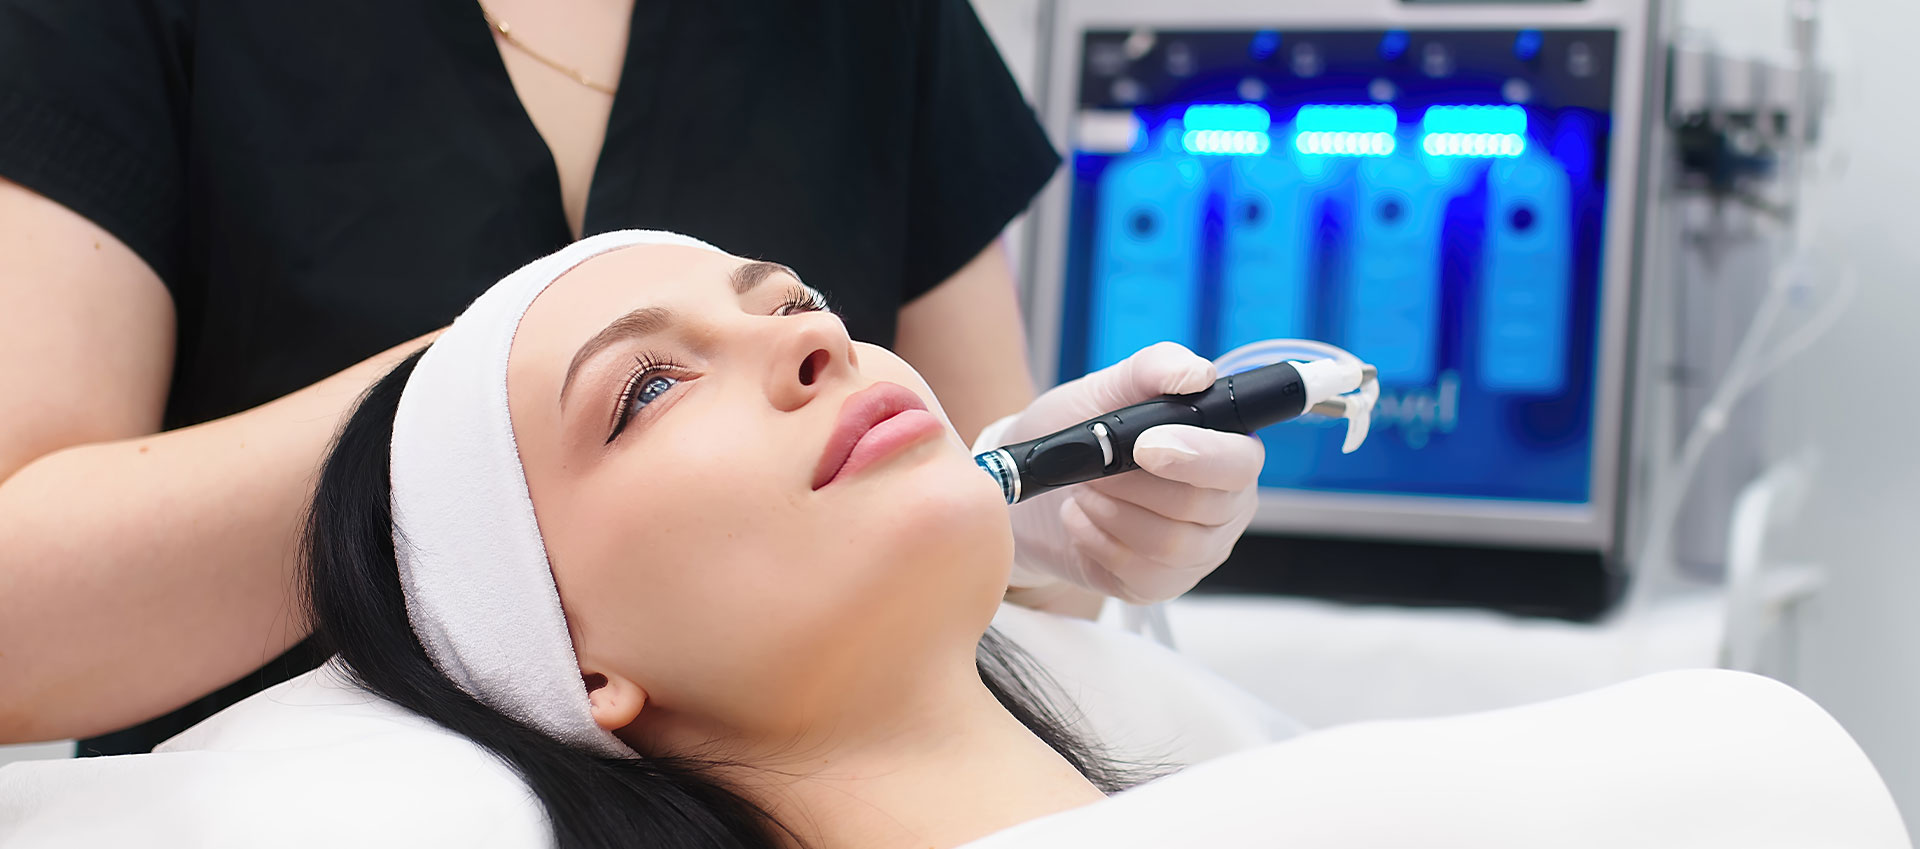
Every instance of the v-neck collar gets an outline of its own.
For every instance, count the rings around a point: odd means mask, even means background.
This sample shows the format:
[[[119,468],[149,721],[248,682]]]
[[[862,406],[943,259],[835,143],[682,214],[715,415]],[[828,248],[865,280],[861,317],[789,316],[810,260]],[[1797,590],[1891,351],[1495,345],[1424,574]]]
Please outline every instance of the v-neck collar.
[[[501,130],[500,143],[510,161],[531,165],[541,185],[535,193],[543,209],[538,217],[550,228],[555,246],[574,241],[567,221],[557,166],[551,149],[539,132],[518,93],[480,7],[476,0],[443,0],[444,24],[452,47],[465,58],[478,108],[495,120],[488,124]],[[589,182],[582,224],[582,238],[604,231],[597,210],[606,207],[604,189],[610,152],[618,138],[622,160],[637,157],[655,167],[659,151],[652,133],[623,133],[622,127],[651,127],[659,99],[657,82],[663,79],[662,61],[672,13],[667,4],[636,0],[630,20],[625,56],[601,146]]]
[[[661,144],[664,117],[660,109],[661,84],[667,79],[668,40],[680,11],[677,4],[636,0],[630,18],[626,52],[618,85],[590,183],[583,216],[582,237],[634,225],[630,218],[638,209],[640,198],[627,198],[624,204],[609,196],[622,169],[621,163],[642,162],[650,169],[670,169],[673,164],[664,160],[668,146]]]

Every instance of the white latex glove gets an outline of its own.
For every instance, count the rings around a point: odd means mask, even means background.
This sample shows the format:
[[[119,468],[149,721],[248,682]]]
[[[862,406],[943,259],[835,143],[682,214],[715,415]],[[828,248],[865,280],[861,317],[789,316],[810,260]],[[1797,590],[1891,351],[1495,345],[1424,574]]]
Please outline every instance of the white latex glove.
[[[1016,543],[1011,589],[1035,589],[1063,581],[1134,604],[1163,601],[1184,593],[1225,560],[1254,515],[1264,447],[1253,437],[1181,425],[1164,425],[1142,432],[1133,449],[1138,471],[1056,490],[1010,507]],[[1046,391],[1023,411],[988,425],[974,445],[975,453],[1042,436],[1110,411],[1161,395],[1200,392],[1215,380],[1214,364],[1177,344],[1166,341],[1143,349],[1121,362]]]

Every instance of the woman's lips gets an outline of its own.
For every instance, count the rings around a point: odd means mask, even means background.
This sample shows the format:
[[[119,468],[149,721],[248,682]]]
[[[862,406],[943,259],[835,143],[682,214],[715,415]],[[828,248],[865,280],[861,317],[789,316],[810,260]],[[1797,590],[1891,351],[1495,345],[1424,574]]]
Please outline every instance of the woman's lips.
[[[838,479],[848,476],[943,427],[940,420],[929,411],[916,393],[898,384],[882,381],[855,393],[846,399],[816,468],[812,488],[817,490]]]

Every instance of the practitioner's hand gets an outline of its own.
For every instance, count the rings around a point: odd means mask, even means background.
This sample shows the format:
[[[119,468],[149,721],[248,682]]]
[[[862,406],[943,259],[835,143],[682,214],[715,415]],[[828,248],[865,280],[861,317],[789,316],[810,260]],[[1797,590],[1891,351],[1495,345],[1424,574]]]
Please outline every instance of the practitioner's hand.
[[[1253,517],[1264,448],[1254,437],[1178,425],[1165,425],[1146,430],[1135,443],[1134,456],[1140,470],[1047,493],[1011,507],[1016,546],[1011,589],[1039,589],[1062,581],[1138,604],[1180,596],[1223,561]],[[1199,392],[1215,381],[1214,365],[1178,344],[1160,343],[1139,351],[1122,362],[1051,389],[1021,412],[989,425],[973,448],[980,451],[1041,436],[1109,411],[1161,395]]]

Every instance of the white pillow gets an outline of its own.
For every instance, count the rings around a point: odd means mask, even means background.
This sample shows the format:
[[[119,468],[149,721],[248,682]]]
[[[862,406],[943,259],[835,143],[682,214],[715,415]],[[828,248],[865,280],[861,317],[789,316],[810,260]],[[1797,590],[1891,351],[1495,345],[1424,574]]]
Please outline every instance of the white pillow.
[[[1019,825],[970,844],[965,849],[1052,849],[1064,846],[1097,846],[1106,849],[1163,849],[1171,846],[1342,849],[1638,849],[1912,849],[1893,798],[1866,757],[1835,721],[1811,701],[1784,685],[1754,675],[1720,670],[1689,670],[1655,675],[1579,695],[1516,708],[1438,719],[1365,723],[1324,730],[1213,761],[1084,807]]]
[[[106,845],[226,847],[285,846],[417,846],[531,847],[551,845],[547,825],[534,796],[504,764],[472,742],[348,683],[337,666],[330,664],[247,698],[161,745],[155,754],[21,763],[0,768],[0,845],[13,849]],[[995,625],[1054,674],[1048,694],[1071,696],[1095,737],[1126,757],[1180,766],[1268,742],[1293,727],[1257,700],[1159,645],[1113,628],[1004,605]]]
[[[89,846],[198,847],[324,847],[409,846],[538,847],[552,845],[543,812],[525,785],[503,764],[470,741],[349,684],[329,665],[258,693],[168,741],[155,754],[16,763],[0,769],[0,846],[17,849]]]

